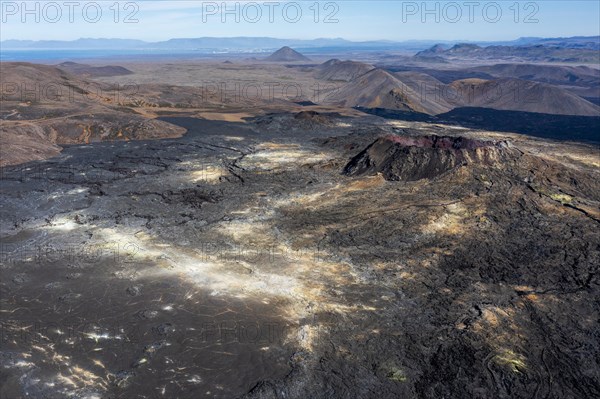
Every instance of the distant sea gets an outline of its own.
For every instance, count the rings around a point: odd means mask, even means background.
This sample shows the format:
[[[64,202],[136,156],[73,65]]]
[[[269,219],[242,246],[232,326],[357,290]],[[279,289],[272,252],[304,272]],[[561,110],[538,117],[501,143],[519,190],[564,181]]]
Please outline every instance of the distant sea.
[[[63,49],[0,49],[0,61],[12,61],[51,62],[70,61],[75,60],[101,58],[122,58],[133,59],[154,58],[158,57],[163,58],[202,58],[223,57],[229,55],[241,55],[248,56],[257,52],[247,52],[238,51],[229,53],[210,49],[202,50],[177,50],[177,53],[173,53],[172,50],[162,50],[154,49],[142,50],[130,49],[122,50],[100,49],[91,50]]]
[[[187,49],[120,49],[116,50],[108,49],[37,49],[33,48],[23,49],[5,49],[0,46],[0,61],[25,61],[45,63],[55,63],[67,61],[108,58],[113,59],[123,59],[132,60],[157,58],[168,59],[221,58],[235,58],[262,57],[273,52],[278,49],[272,48],[238,49],[218,50],[211,48]],[[349,52],[364,52],[393,51],[400,53],[397,47],[382,45],[371,49],[360,46],[347,45],[347,46],[307,47],[297,47],[296,50],[304,54],[322,56],[345,54]]]
[[[9,49],[2,49],[0,52],[0,61],[55,61],[64,60],[98,58],[127,55],[143,54],[146,52],[131,50],[70,50],[26,49],[19,50]]]

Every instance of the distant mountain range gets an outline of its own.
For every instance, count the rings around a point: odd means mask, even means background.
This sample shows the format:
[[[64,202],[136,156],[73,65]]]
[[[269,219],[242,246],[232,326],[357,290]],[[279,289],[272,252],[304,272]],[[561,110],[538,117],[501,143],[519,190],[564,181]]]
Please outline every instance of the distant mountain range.
[[[450,47],[462,41],[447,41],[415,40],[398,42],[392,41],[369,41],[359,42],[351,41],[340,38],[323,38],[308,40],[271,38],[272,37],[234,37],[228,38],[202,37],[200,38],[176,38],[165,41],[155,42],[127,39],[83,38],[71,41],[45,40],[36,41],[28,40],[5,40],[0,42],[0,50],[50,50],[54,49],[67,50],[137,50],[202,51],[271,51],[286,46],[302,49],[315,49],[324,48],[390,50],[422,51],[435,44],[440,44],[444,47]],[[520,38],[514,41],[492,42],[467,42],[470,44],[482,46],[498,45],[507,46],[528,46],[541,45],[551,47],[600,50],[600,36],[588,37],[550,38]]]
[[[599,60],[599,50],[596,43],[589,41],[580,41],[560,39],[541,39],[541,42],[530,43],[519,45],[491,45],[483,47],[473,43],[459,43],[447,49],[443,44],[438,44],[426,50],[417,53],[415,57],[430,59],[437,61],[446,59],[509,60],[517,61],[519,60],[551,62],[594,62]]]

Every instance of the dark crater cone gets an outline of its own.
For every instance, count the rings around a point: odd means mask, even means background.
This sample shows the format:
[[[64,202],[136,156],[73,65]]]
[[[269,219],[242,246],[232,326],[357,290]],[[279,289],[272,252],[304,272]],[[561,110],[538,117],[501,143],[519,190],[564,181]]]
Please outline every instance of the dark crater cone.
[[[344,168],[343,173],[350,176],[357,176],[381,173],[386,180],[399,181],[414,181],[422,179],[431,179],[464,165],[474,164],[495,165],[513,158],[514,151],[508,142],[481,141],[462,137],[436,136],[405,137],[392,135],[380,137],[352,159]]]

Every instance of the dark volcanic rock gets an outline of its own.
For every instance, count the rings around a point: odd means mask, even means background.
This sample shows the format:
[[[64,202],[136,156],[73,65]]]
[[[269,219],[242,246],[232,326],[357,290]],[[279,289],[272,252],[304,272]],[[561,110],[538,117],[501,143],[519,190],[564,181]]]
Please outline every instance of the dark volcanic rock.
[[[298,120],[299,121],[310,121],[325,124],[329,122],[329,118],[320,114],[319,112],[313,111],[302,111],[300,112],[299,112],[294,115],[294,119]]]
[[[458,130],[423,124],[417,129],[392,127],[375,118],[332,117],[330,113],[287,113],[256,116],[245,124],[175,116],[166,120],[188,130],[184,137],[159,141],[99,142],[69,147],[56,158],[3,169],[0,208],[2,345],[0,352],[0,398],[62,398],[66,397],[141,398],[334,398],[600,398],[600,354],[598,322],[600,289],[600,190],[596,147],[511,137],[515,147],[490,141],[498,135],[484,132],[465,133],[470,139],[449,137]],[[339,173],[350,158],[363,151],[348,167],[348,173],[385,173],[392,177],[438,176],[411,184],[392,184],[379,177],[348,178]],[[341,122],[326,126],[311,121],[321,116]],[[82,273],[77,279],[63,278],[69,273]]]
[[[392,135],[379,138],[351,160],[344,169],[344,174],[354,176],[369,174],[382,173],[387,180],[413,181],[423,179],[430,179],[463,165],[471,163],[495,164],[508,157],[511,151],[507,142],[498,143],[489,141],[482,141],[458,137],[439,136],[405,137]]]

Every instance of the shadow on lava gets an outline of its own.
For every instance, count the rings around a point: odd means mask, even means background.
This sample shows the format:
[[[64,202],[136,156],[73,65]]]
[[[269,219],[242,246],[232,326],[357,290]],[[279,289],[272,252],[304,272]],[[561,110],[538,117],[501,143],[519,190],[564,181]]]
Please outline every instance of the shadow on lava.
[[[296,336],[301,320],[292,320],[286,315],[285,302],[274,298],[256,298],[211,292],[176,275],[161,275],[155,278],[140,277],[150,269],[162,269],[159,264],[139,261],[99,257],[90,265],[86,261],[58,258],[53,262],[16,262],[2,270],[3,279],[8,278],[2,286],[2,397],[53,397],[62,396],[142,398],[167,397],[217,397],[230,398],[248,391],[258,380],[284,377],[289,369],[288,362],[293,352],[290,337]],[[26,281],[18,280],[24,270],[28,270]]]

